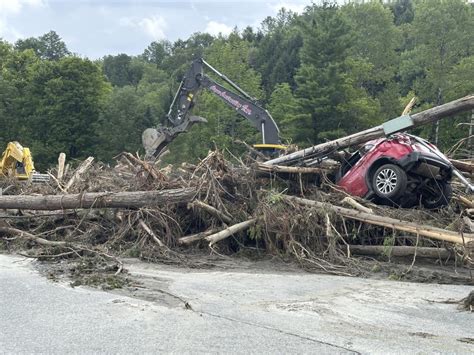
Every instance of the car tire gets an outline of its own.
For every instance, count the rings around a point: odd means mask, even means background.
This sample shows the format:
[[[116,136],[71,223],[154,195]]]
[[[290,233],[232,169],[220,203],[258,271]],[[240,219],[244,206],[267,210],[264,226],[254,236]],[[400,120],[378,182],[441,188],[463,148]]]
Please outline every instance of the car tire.
[[[388,200],[396,200],[404,195],[407,184],[407,176],[404,170],[400,167],[396,165],[392,164],[384,164],[377,169],[373,175],[371,180],[372,182],[372,188],[376,195],[381,198]]]
[[[422,191],[421,202],[425,208],[430,209],[434,209],[441,208],[449,204],[452,196],[452,187],[450,183],[445,181],[439,181],[433,180],[434,184],[433,183],[429,191]]]

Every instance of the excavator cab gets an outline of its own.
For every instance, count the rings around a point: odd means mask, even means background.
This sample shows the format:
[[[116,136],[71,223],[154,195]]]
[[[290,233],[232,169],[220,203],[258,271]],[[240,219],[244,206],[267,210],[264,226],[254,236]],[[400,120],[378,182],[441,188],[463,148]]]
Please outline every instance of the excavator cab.
[[[0,162],[0,175],[15,178],[19,180],[29,180],[36,182],[49,181],[49,175],[45,174],[40,174],[35,171],[35,169],[30,149],[22,146],[19,142],[14,141],[8,143],[6,150],[3,153]]]

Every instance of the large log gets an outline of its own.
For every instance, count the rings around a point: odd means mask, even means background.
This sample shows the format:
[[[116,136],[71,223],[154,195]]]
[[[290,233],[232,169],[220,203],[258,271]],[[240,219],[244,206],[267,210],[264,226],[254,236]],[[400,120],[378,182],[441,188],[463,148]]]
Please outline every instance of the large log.
[[[474,161],[464,161],[460,160],[450,159],[451,162],[458,170],[469,173],[470,174],[474,174]]]
[[[317,157],[323,157],[332,152],[352,146],[361,144],[371,140],[385,136],[383,125],[380,125],[361,132],[357,133],[331,141],[314,146],[283,156],[270,160],[264,163],[267,165],[286,164],[290,165],[304,158]],[[471,95],[436,107],[411,115],[413,125],[408,128],[411,128],[430,123],[435,122],[443,118],[457,114],[469,110],[474,109],[474,95]]]
[[[93,208],[130,208],[151,207],[169,204],[184,203],[191,201],[197,191],[193,188],[183,188],[179,189],[172,189],[157,191],[147,191],[119,192],[115,193],[111,192],[89,193],[58,195],[45,195],[41,196],[21,195],[16,195],[0,196],[0,209],[46,210],[59,210],[70,209]]]
[[[266,165],[262,163],[257,163],[255,166],[255,171],[263,173],[279,173],[302,174],[321,174],[325,172],[328,172],[335,169],[312,167],[294,167],[290,166],[270,165]]]
[[[426,225],[421,225],[416,223],[368,213],[341,207],[326,203],[300,198],[293,196],[283,196],[284,199],[308,206],[318,207],[326,210],[330,210],[344,217],[361,221],[367,223],[389,228],[430,238],[454,243],[470,247],[474,247],[474,233],[466,233],[462,234],[452,231]]]
[[[437,259],[441,258],[444,259],[448,258],[452,253],[446,249],[430,247],[401,246],[395,246],[389,247],[378,245],[351,245],[349,246],[351,254],[374,256],[379,256],[383,255],[399,257],[403,257],[412,256],[416,254],[417,257],[432,258]]]

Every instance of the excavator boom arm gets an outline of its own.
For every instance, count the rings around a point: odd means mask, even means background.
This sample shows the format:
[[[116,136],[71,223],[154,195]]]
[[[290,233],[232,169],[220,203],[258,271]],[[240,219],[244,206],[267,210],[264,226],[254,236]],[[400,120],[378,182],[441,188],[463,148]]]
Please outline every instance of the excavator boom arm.
[[[173,127],[164,127],[162,126],[145,130],[142,136],[143,144],[145,148],[147,157],[157,156],[177,135],[186,131],[193,124],[199,122],[206,122],[205,118],[188,115],[194,105],[194,100],[196,95],[201,89],[205,89],[218,97],[226,104],[248,120],[262,135],[262,143],[276,145],[280,143],[278,127],[269,112],[260,106],[255,98],[253,98],[228,78],[202,59],[198,59],[193,61],[190,68],[181,82],[168,111],[167,117]],[[212,72],[238,92],[233,92],[215,81],[204,73],[204,67]]]

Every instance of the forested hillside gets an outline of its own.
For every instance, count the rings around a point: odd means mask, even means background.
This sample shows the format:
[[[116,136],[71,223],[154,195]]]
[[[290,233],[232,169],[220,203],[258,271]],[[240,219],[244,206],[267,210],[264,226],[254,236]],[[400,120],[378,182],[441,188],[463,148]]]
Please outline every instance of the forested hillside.
[[[109,55],[99,60],[91,60],[70,52],[58,34],[53,31],[37,38],[28,38],[12,43],[0,40],[0,150],[8,141],[17,140],[31,148],[38,166],[43,169],[56,160],[59,152],[64,152],[71,158],[84,158],[90,154],[106,162],[122,151],[134,152],[141,149],[141,132],[146,128],[163,122],[179,80],[194,58],[202,57],[248,92],[261,100],[262,105],[268,108],[279,125],[285,141],[304,146],[364,129],[397,116],[415,93],[419,99],[417,110],[445,102],[474,92],[474,7],[461,0],[414,1],[403,0],[384,5],[377,2],[339,6],[327,4],[309,6],[300,16],[282,9],[277,16],[265,19],[259,28],[236,29],[229,37],[216,37],[198,32],[185,40],[152,42],[139,56]],[[193,126],[190,134],[183,134],[171,146],[170,161],[192,160],[205,155],[215,145],[235,150],[233,139],[257,143],[259,139],[258,133],[217,98],[204,91],[199,98],[193,113],[207,118],[209,124]],[[465,127],[458,127],[451,121],[441,122],[439,144],[444,149],[467,134]],[[420,134],[433,139],[431,127],[426,127]],[[456,122],[469,121],[466,115],[458,118]]]

